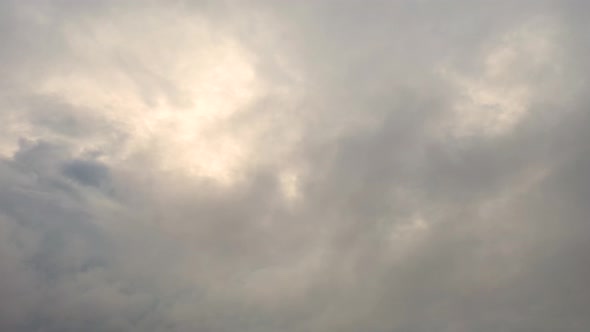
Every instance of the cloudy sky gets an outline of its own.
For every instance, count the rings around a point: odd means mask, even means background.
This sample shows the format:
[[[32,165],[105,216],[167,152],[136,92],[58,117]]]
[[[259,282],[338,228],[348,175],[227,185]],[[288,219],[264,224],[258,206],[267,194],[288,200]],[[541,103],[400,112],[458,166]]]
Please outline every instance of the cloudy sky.
[[[590,72],[590,6],[587,1],[359,0],[146,1],[0,0],[0,330],[15,332],[202,332],[555,332],[584,332],[590,329],[590,101],[588,92]]]

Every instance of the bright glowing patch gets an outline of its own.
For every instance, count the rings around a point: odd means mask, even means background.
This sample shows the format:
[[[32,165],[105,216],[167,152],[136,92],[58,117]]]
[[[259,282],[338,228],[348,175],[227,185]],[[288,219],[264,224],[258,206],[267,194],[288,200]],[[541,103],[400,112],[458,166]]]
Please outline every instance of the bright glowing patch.
[[[252,56],[235,41],[210,29],[204,22],[179,18],[164,23],[166,15],[157,15],[162,19],[145,19],[149,14],[136,17],[121,17],[108,27],[95,27],[86,32],[68,31],[69,40],[80,65],[74,64],[44,81],[39,92],[59,96],[76,107],[97,113],[115,129],[117,134],[102,136],[99,141],[87,142],[86,146],[109,151],[108,155],[112,162],[134,159],[144,160],[157,169],[211,178],[224,183],[233,181],[235,172],[246,163],[255,143],[255,128],[235,125],[233,119],[262,94],[261,85],[252,63]]]
[[[296,171],[287,170],[281,173],[279,177],[281,187],[284,197],[290,202],[294,202],[300,198],[301,194],[300,190],[299,175]]]

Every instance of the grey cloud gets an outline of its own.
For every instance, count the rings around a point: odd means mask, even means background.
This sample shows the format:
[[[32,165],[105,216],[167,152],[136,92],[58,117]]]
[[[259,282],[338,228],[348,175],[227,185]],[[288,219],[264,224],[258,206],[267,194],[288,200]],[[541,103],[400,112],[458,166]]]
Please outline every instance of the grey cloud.
[[[63,165],[62,172],[67,176],[82,184],[97,187],[108,180],[109,172],[108,167],[100,163],[82,160],[74,160]]]
[[[0,50],[1,85],[8,87],[0,95],[0,229],[0,329],[15,331],[485,331],[587,331],[590,296],[587,285],[589,171],[586,24],[581,1],[447,1],[398,1],[373,3],[329,0],[310,3],[253,1],[216,3],[184,1],[144,5],[133,2],[3,2],[0,32],[7,45]]]

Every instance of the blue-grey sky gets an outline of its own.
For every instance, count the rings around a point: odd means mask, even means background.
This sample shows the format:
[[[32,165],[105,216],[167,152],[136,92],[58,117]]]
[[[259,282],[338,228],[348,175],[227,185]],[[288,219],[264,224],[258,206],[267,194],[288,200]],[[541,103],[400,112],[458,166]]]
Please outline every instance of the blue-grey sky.
[[[19,332],[194,332],[427,332],[584,332],[590,330],[590,101],[589,89],[590,65],[590,7],[585,1],[361,0],[275,1],[146,1],[0,0],[0,330]]]

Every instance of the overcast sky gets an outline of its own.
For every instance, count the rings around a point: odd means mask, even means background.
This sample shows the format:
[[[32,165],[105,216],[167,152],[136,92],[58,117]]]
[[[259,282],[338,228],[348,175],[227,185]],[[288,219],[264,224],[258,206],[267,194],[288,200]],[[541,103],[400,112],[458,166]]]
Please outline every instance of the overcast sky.
[[[0,0],[0,330],[10,332],[431,332],[585,332],[590,330],[590,191],[590,3],[582,0],[475,1],[471,0],[148,1]]]

